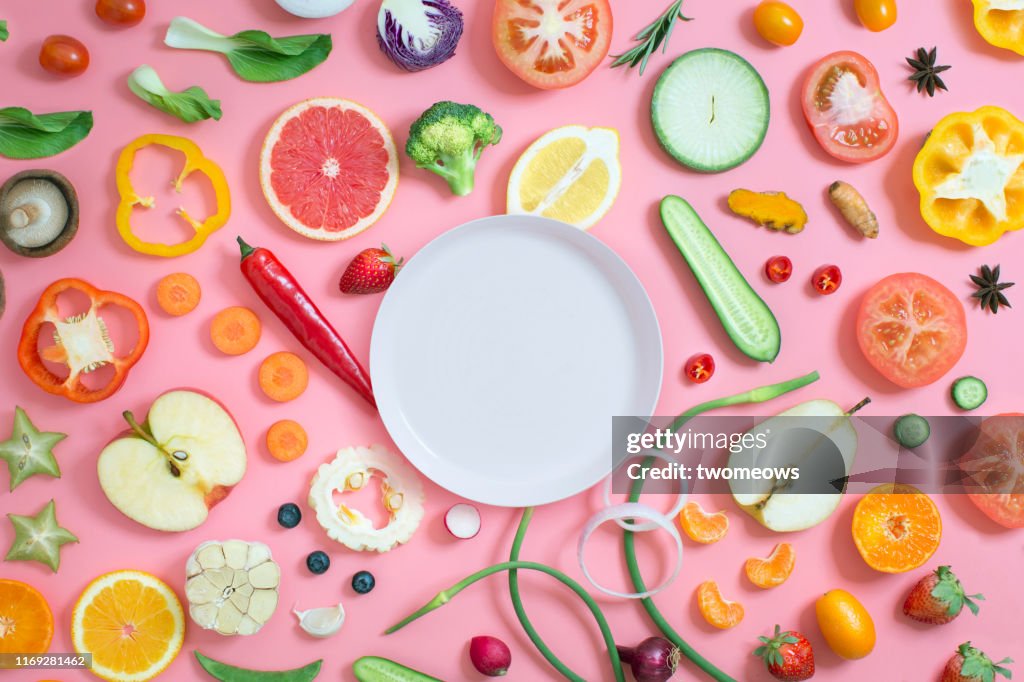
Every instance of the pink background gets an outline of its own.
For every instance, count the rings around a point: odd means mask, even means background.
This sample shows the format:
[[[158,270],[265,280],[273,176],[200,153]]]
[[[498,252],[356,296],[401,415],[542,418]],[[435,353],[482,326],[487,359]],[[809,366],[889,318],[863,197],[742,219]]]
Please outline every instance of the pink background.
[[[807,24],[802,39],[790,49],[771,48],[754,33],[750,15],[754,2],[687,1],[684,9],[696,21],[678,26],[668,56],[654,56],[647,74],[602,68],[569,91],[535,92],[504,69],[490,46],[490,2],[461,0],[467,27],[456,57],[438,68],[410,76],[382,57],[373,34],[378,3],[362,0],[336,18],[307,22],[285,15],[272,1],[152,3],[143,25],[122,31],[98,22],[87,0],[3,3],[12,38],[0,46],[0,75],[6,103],[38,111],[93,109],[97,123],[89,139],[56,159],[0,163],[0,177],[31,167],[52,167],[70,177],[83,202],[80,234],[64,252],[45,260],[24,260],[0,248],[8,290],[8,309],[0,325],[0,434],[6,434],[15,403],[25,407],[39,428],[71,434],[57,449],[63,479],[36,477],[0,497],[2,511],[31,514],[56,497],[59,520],[82,540],[64,548],[59,576],[37,563],[0,563],[0,574],[32,583],[46,595],[57,617],[53,652],[68,651],[70,611],[82,587],[101,573],[126,567],[153,572],[182,592],[184,560],[201,540],[237,537],[265,541],[283,567],[280,609],[255,638],[223,638],[190,625],[182,653],[163,677],[177,681],[202,677],[190,651],[257,668],[291,667],[324,657],[323,680],[351,679],[350,663],[361,654],[386,655],[444,679],[479,679],[468,663],[467,642],[474,634],[496,634],[513,647],[512,680],[556,678],[521,632],[510,605],[503,576],[475,586],[442,610],[385,640],[380,631],[471,570],[506,558],[518,512],[486,507],[479,537],[455,542],[443,529],[441,516],[454,497],[428,484],[427,517],[409,545],[384,555],[356,554],[330,542],[308,512],[299,529],[283,530],[274,519],[279,503],[304,500],[313,470],[342,446],[389,441],[377,416],[311,358],[309,389],[294,403],[272,404],[256,387],[256,368],[266,354],[299,346],[263,308],[237,271],[235,234],[272,249],[294,270],[364,361],[379,297],[343,297],[335,281],[352,255],[382,241],[406,256],[448,228],[504,209],[506,179],[517,157],[540,133],[565,124],[612,126],[621,131],[623,187],[613,210],[592,231],[629,261],[650,293],[663,328],[667,369],[659,412],[673,414],[700,401],[820,369],[822,381],[761,409],[768,414],[805,399],[825,397],[850,405],[869,394],[874,400],[865,414],[949,414],[948,380],[969,372],[983,377],[991,388],[986,413],[1019,410],[1019,310],[994,316],[970,308],[968,351],[948,378],[926,388],[902,392],[883,380],[862,360],[851,330],[857,302],[865,288],[890,273],[917,269],[947,284],[966,303],[972,290],[966,276],[983,263],[1002,263],[1009,279],[1020,279],[1024,242],[1015,234],[981,250],[933,234],[919,217],[910,166],[926,132],[944,114],[996,103],[1024,116],[1020,57],[989,46],[975,33],[967,0],[902,1],[896,27],[877,35],[860,27],[848,0],[792,0]],[[1024,600],[1013,574],[1021,566],[1021,535],[997,529],[964,498],[937,499],[946,531],[930,567],[950,562],[970,590],[986,593],[981,615],[938,628],[915,625],[900,614],[903,596],[923,571],[885,576],[865,567],[848,532],[854,499],[820,527],[783,538],[763,529],[726,499],[703,499],[705,507],[728,510],[733,524],[728,536],[716,546],[687,546],[682,576],[656,600],[673,625],[705,655],[741,681],[769,679],[750,650],[776,622],[805,632],[814,644],[820,679],[934,680],[956,645],[969,638],[995,656],[1024,657],[1019,647]],[[257,157],[265,132],[281,110],[304,98],[327,95],[353,99],[379,112],[403,147],[410,122],[433,101],[444,99],[477,103],[504,125],[504,140],[483,155],[473,196],[455,199],[439,179],[402,160],[402,179],[392,207],[375,227],[347,243],[321,244],[293,235],[271,213],[258,188]],[[233,410],[249,446],[249,474],[201,528],[182,534],[160,534],[124,518],[106,501],[97,483],[94,460],[104,444],[122,429],[121,410],[144,412],[157,394],[180,385],[209,390]],[[134,296],[150,310],[152,345],[119,394],[97,405],[74,405],[31,386],[14,361],[19,328],[44,286],[65,275]],[[772,121],[763,147],[747,164],[725,174],[701,176],[680,168],[657,145],[648,120],[650,91],[671,56],[704,45],[736,50],[757,66],[771,91]],[[187,135],[222,166],[231,184],[234,208],[230,223],[195,254],[168,261],[133,253],[116,235],[113,169],[119,150],[137,135],[154,132]],[[855,168],[826,157],[806,129],[799,108],[800,73],[834,48],[860,50],[879,68],[883,90],[900,115],[900,141],[885,159]],[[657,219],[656,203],[667,192],[688,198],[778,316],[785,339],[775,364],[753,364],[733,348]],[[258,27],[276,34],[332,32],[336,49],[325,64],[295,81],[265,85],[244,83],[214,54],[171,50],[161,45],[166,24],[178,12],[225,33]],[[545,578],[523,577],[526,608],[558,654],[589,680],[612,680],[599,635],[584,608]],[[830,652],[816,628],[812,603],[821,592],[839,586],[856,594],[874,616],[879,636],[875,653],[859,662],[844,662]],[[583,580],[575,559],[575,542],[584,520],[601,507],[597,490],[537,511],[523,557],[548,562]],[[187,126],[137,101],[124,82],[130,70],[150,63],[173,90],[197,83],[223,102],[224,119]],[[765,232],[727,213],[724,196],[735,187],[783,190],[805,203],[811,224],[797,237]],[[250,354],[229,359],[212,348],[207,331],[213,313],[229,305],[250,305],[264,320],[263,339]],[[837,220],[823,190],[838,177],[851,182],[867,196],[882,225],[878,241],[861,240]],[[84,76],[63,82],[40,70],[35,60],[40,41],[50,33],[71,33],[89,45],[93,64]],[[795,543],[799,560],[793,580],[767,593],[749,585],[741,572],[747,556],[765,556],[780,539]],[[181,269],[201,279],[204,300],[193,314],[172,320],[155,308],[154,284],[164,275]],[[694,588],[709,577],[746,606],[746,619],[732,631],[712,631],[694,606]],[[912,91],[904,56],[937,43],[951,91],[930,99]],[[326,605],[343,600],[349,619],[337,638],[317,642],[300,631],[286,608]],[[309,453],[289,465],[270,459],[262,440],[269,424],[294,417],[310,431]],[[623,51],[666,2],[618,0],[612,53]],[[656,632],[637,604],[601,599],[619,640],[629,645]],[[592,557],[606,581],[624,585],[619,533],[599,533]],[[841,266],[845,282],[834,296],[818,297],[808,287],[810,272],[827,261]],[[713,352],[719,369],[708,385],[690,386],[680,374],[686,357]],[[795,276],[785,285],[771,286],[759,272],[767,256],[785,253],[795,261]],[[322,577],[307,573],[303,557],[318,547],[330,552],[333,567]],[[360,568],[374,572],[379,586],[367,597],[353,594],[348,579]],[[654,543],[641,560],[652,580],[658,569]],[[53,671],[61,681],[93,679],[85,672]],[[7,672],[3,679],[36,680],[48,675]],[[0,548],[12,541],[11,527],[2,522]]]

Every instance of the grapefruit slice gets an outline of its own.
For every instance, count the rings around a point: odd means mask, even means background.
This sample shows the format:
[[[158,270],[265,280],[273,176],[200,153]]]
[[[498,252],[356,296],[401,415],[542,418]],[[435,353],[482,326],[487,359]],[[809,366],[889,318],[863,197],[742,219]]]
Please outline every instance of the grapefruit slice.
[[[260,181],[262,190],[273,211],[289,228],[309,238],[326,241],[336,241],[350,238],[368,228],[382,216],[392,200],[398,181],[398,157],[392,136],[382,121],[370,110],[352,101],[330,97],[305,100],[286,110],[272,125],[264,141],[260,157]]]

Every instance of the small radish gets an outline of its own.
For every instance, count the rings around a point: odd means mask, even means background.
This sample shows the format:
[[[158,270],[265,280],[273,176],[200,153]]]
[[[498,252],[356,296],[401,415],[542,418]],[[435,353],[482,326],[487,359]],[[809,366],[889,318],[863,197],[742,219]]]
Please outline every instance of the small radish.
[[[472,664],[482,674],[492,677],[505,676],[511,663],[511,653],[509,647],[500,639],[490,636],[477,636],[472,638],[469,651]]]
[[[473,505],[466,503],[459,503],[452,506],[446,513],[444,517],[444,524],[449,533],[457,539],[469,539],[474,537],[479,533],[481,526],[481,518],[478,509]]]

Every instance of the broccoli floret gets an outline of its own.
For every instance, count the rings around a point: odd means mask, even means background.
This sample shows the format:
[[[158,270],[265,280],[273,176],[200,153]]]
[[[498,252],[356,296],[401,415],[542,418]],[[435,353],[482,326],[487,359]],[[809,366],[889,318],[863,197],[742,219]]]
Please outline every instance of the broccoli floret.
[[[475,168],[484,148],[499,142],[503,131],[495,122],[492,116],[473,105],[442,101],[431,106],[412,124],[405,152],[420,167],[444,177],[454,195],[467,196],[473,189]]]

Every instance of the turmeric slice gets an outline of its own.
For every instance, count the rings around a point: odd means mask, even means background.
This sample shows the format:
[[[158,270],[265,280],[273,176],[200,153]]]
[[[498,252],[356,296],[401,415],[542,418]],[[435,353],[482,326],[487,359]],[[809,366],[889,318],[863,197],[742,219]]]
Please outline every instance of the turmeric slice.
[[[839,211],[845,220],[863,236],[872,239],[877,238],[879,231],[879,225],[876,217],[861,194],[851,185],[842,181],[836,181],[831,184],[828,190],[829,198]]]
[[[790,198],[783,192],[768,191],[763,193],[744,189],[735,189],[728,196],[728,206],[737,215],[750,219],[758,225],[774,231],[783,231],[795,235],[803,230],[808,220],[807,214],[800,203]]]

